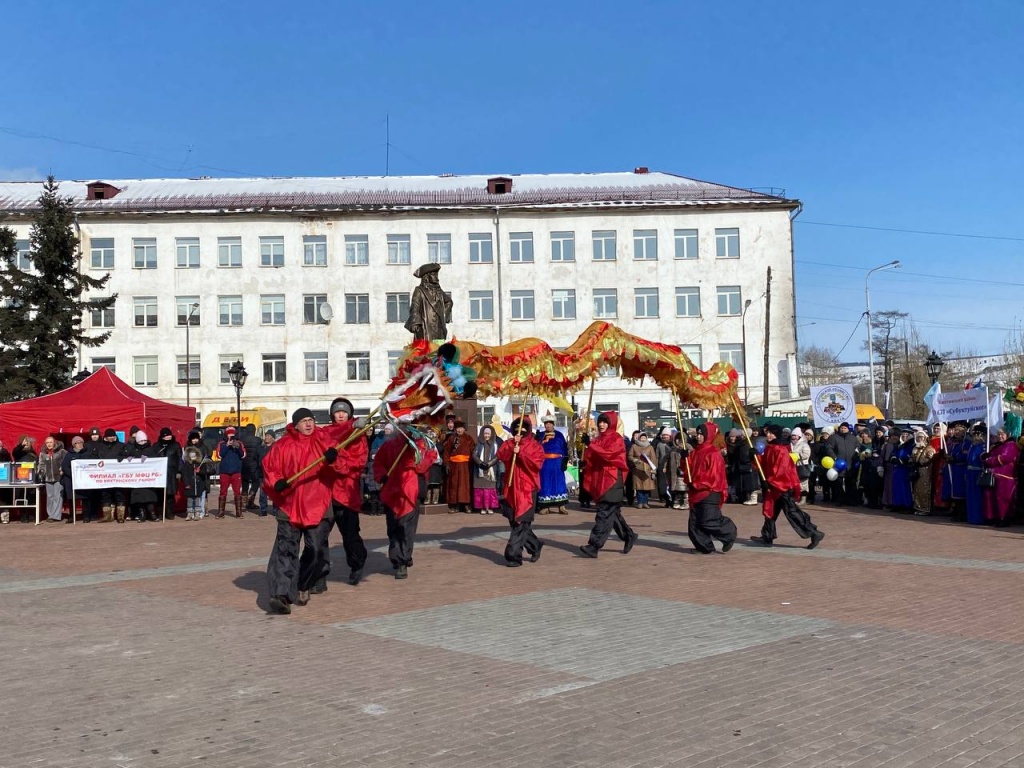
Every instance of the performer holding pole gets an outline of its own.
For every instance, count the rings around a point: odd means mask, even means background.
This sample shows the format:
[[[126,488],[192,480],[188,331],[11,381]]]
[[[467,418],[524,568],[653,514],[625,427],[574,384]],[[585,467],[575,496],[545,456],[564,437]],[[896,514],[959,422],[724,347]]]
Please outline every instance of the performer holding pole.
[[[809,515],[796,504],[802,489],[788,446],[781,443],[782,429],[778,424],[768,424],[764,428],[768,442],[764,455],[764,480],[762,484],[764,522],[760,537],[751,537],[754,542],[770,547],[777,536],[776,521],[780,513],[784,513],[790,524],[801,538],[811,540],[806,549],[815,549],[826,535],[816,528]]]
[[[638,534],[629,527],[622,514],[621,509],[624,499],[624,479],[627,466],[625,446],[622,436],[617,433],[618,415],[614,412],[606,412],[597,417],[598,436],[591,441],[588,434],[583,439],[587,452],[588,469],[585,475],[586,489],[597,503],[596,520],[587,545],[580,546],[580,551],[587,557],[596,558],[614,527],[617,534],[625,541],[623,553],[628,555],[638,539]]]
[[[723,543],[722,552],[726,553],[734,546],[738,531],[732,520],[722,514],[722,505],[726,499],[727,487],[725,464],[721,452],[713,443],[719,428],[714,422],[708,422],[697,427],[697,444],[686,464],[687,481],[690,497],[690,508],[688,526],[688,535],[696,551],[702,554],[711,554],[715,553],[714,538]]]
[[[416,437],[414,441],[416,450],[408,451],[410,438],[397,431],[393,436],[384,441],[373,460],[373,478],[381,487],[380,498],[385,507],[389,545],[389,557],[395,572],[395,578],[400,580],[408,578],[407,570],[413,563],[414,541],[422,502],[426,494],[426,476],[437,457],[437,450],[424,437]]]
[[[590,422],[596,376],[591,379],[587,407],[582,420],[582,429],[583,433],[580,437],[582,444],[578,457],[578,473],[579,497],[580,506],[584,509],[589,509],[593,500],[585,486],[585,456],[589,439]]]
[[[504,441],[498,450],[498,460],[516,469],[506,474],[504,491],[501,502],[502,512],[508,518],[511,528],[510,538],[504,554],[507,567],[520,567],[523,561],[522,555],[524,548],[530,555],[530,562],[538,562],[543,545],[532,530],[537,500],[537,493],[540,487],[540,472],[545,459],[545,451],[534,438],[530,419],[524,415],[514,421],[512,427],[513,439]]]

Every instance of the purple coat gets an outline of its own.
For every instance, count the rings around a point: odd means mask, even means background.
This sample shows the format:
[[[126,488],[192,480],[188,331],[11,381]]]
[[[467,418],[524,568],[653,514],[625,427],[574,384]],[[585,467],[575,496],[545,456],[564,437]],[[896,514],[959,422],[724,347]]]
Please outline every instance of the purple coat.
[[[1019,451],[1017,444],[1010,439],[992,446],[988,455],[984,460],[984,465],[994,473],[996,480],[995,488],[983,488],[983,508],[985,520],[989,522],[1001,522],[1009,519],[1015,504],[1017,483],[1015,474]]]

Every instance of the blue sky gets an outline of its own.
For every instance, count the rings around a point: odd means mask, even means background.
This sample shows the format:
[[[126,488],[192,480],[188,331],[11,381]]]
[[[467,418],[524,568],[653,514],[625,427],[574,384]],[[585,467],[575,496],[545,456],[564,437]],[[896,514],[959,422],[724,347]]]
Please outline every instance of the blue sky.
[[[226,175],[381,175],[385,169],[385,115],[390,115],[390,173],[410,174],[629,170],[638,165],[743,187],[777,187],[806,205],[796,224],[798,322],[802,342],[828,345],[845,360],[862,359],[865,270],[898,258],[904,268],[871,277],[872,310],[909,310],[927,342],[940,350],[1000,351],[1012,329],[1024,326],[1024,235],[1020,183],[1024,174],[1023,3],[1019,0],[860,2],[603,2],[309,2],[293,5],[258,0],[243,3],[177,1],[173,3],[9,3],[4,11],[6,117],[0,118],[0,179],[53,173],[60,178]],[[926,236],[882,229],[948,233]]]

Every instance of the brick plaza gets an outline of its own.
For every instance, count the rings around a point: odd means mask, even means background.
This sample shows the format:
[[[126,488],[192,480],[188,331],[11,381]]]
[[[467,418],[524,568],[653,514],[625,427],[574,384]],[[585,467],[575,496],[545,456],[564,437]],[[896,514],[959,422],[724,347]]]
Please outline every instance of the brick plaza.
[[[1021,529],[971,528],[935,518],[904,517],[853,509],[808,507],[827,539],[811,552],[780,519],[780,539],[770,551],[742,543],[760,528],[759,508],[729,506],[742,540],[728,555],[696,556],[685,536],[685,513],[669,510],[624,510],[642,539],[628,557],[614,538],[595,562],[576,555],[593,518],[582,512],[537,518],[538,533],[548,544],[539,563],[509,570],[501,564],[507,525],[498,516],[434,515],[423,517],[409,581],[392,579],[382,517],[364,517],[363,532],[371,551],[364,583],[350,587],[339,540],[333,535],[335,567],[328,592],[287,616],[268,616],[264,569],[276,527],[271,517],[118,525],[11,525],[0,527],[0,616],[4,653],[0,674],[0,768],[100,768],[342,766],[599,766],[947,768],[1024,766],[1024,540]]]

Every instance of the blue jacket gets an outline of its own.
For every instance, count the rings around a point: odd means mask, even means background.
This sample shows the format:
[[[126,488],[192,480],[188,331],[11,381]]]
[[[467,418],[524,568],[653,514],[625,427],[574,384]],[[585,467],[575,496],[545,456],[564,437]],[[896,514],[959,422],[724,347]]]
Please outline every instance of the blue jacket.
[[[234,439],[233,445],[229,445],[227,440],[220,442],[217,449],[220,463],[220,473],[225,474],[236,474],[241,472],[243,460],[246,454],[245,449],[240,440]]]

